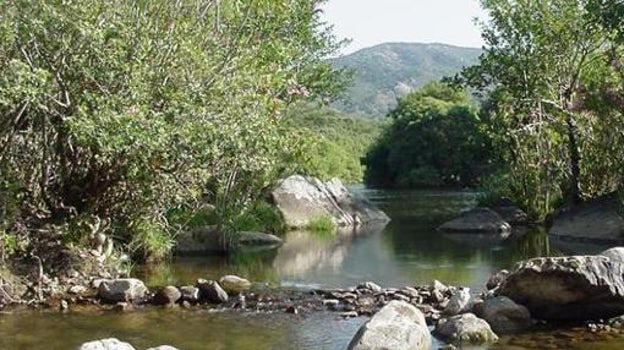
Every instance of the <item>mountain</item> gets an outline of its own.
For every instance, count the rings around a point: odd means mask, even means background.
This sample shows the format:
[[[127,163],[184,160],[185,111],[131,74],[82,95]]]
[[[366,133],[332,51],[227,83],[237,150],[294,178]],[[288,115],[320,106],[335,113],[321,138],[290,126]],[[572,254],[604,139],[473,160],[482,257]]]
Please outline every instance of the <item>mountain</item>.
[[[382,117],[390,110],[396,106],[397,99],[432,80],[437,80],[445,76],[453,75],[464,67],[477,63],[482,49],[460,47],[442,44],[402,43],[385,43],[372,47],[363,49],[348,55],[333,59],[332,63],[337,67],[344,67],[354,69],[356,73],[353,85],[347,89],[345,99],[334,104],[335,108],[345,112],[362,114],[372,117]]]

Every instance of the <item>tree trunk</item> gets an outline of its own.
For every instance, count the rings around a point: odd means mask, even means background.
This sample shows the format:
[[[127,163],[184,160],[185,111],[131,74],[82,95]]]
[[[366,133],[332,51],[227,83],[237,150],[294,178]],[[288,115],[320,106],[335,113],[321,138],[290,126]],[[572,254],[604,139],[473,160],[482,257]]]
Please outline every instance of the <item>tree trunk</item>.
[[[569,198],[570,204],[575,205],[579,203],[581,199],[580,178],[580,162],[581,158],[576,137],[576,126],[571,117],[569,115],[566,119],[566,123],[568,128],[568,143],[570,158],[570,168],[571,174],[569,187]]]

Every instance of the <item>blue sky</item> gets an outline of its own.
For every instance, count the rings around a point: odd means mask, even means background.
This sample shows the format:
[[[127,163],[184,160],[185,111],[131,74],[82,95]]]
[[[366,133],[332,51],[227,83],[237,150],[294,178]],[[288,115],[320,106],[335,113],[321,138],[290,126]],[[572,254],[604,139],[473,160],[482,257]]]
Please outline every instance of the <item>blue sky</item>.
[[[478,27],[473,23],[473,18],[478,17],[483,18],[484,14],[479,5],[478,0],[329,0],[324,7],[325,19],[334,26],[334,32],[341,38],[349,38],[353,40],[347,48],[343,49],[343,53],[348,53],[384,42],[422,42],[427,43],[436,42],[471,47],[481,47],[482,43]]]

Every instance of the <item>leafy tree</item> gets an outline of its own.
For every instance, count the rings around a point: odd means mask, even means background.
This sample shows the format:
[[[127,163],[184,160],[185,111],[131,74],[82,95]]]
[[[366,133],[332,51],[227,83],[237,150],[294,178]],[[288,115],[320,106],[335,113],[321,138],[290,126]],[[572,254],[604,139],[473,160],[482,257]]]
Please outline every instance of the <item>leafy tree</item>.
[[[320,1],[164,0],[110,1],[88,0],[66,1],[10,0],[0,2],[0,195],[7,228],[14,233],[22,227],[28,240],[53,239],[61,233],[64,240],[79,241],[86,239],[87,224],[103,218],[101,228],[143,255],[165,254],[171,246],[175,227],[184,229],[186,221],[172,221],[171,210],[194,212],[204,207],[207,199],[215,205],[225,232],[231,220],[268,183],[286,169],[285,160],[300,147],[293,133],[284,133],[281,112],[286,105],[304,98],[328,99],[343,86],[343,77],[323,60],[340,46],[318,15]]]
[[[611,69],[605,59],[611,38],[609,31],[599,24],[587,9],[592,0],[554,0],[540,1],[518,0],[482,0],[481,4],[491,19],[482,25],[482,33],[486,46],[479,65],[464,70],[463,77],[468,83],[488,96],[491,119],[491,130],[496,144],[504,153],[509,166],[509,186],[517,199],[535,215],[539,217],[552,210],[552,205],[563,197],[576,204],[581,198],[611,191],[620,180],[615,164],[601,162],[602,152],[609,152],[608,158],[616,155],[622,147],[618,144],[611,151],[597,139],[613,140],[622,123],[613,114],[601,114],[588,103],[593,92],[601,90]],[[615,128],[604,128],[612,121]]]
[[[440,83],[434,82],[410,94],[400,101],[398,106],[388,114],[392,122],[384,131],[381,137],[369,150],[364,160],[366,168],[365,178],[366,184],[375,187],[400,187],[467,186],[475,185],[489,166],[489,142],[481,130],[481,124],[476,107],[465,92]]]

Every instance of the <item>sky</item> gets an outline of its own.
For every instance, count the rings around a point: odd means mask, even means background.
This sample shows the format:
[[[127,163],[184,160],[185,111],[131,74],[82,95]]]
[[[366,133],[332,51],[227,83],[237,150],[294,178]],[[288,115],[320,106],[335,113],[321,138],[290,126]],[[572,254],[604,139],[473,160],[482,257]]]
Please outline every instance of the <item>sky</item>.
[[[386,42],[403,42],[442,43],[470,47],[482,47],[482,42],[479,30],[472,20],[476,17],[484,18],[484,14],[479,5],[478,0],[329,0],[323,7],[326,21],[334,27],[334,32],[338,38],[352,39],[352,43],[341,51],[344,55],[363,48]]]

